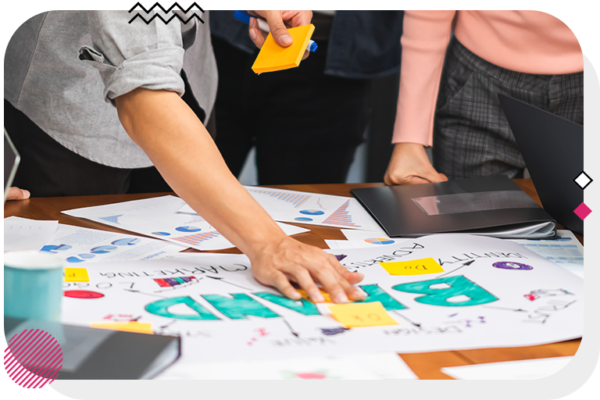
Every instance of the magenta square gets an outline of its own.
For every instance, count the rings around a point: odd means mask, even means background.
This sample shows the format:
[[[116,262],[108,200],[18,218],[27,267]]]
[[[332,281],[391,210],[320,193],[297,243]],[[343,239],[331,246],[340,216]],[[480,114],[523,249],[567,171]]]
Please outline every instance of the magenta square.
[[[582,220],[584,220],[592,211],[585,203],[581,203],[574,211],[575,214]]]

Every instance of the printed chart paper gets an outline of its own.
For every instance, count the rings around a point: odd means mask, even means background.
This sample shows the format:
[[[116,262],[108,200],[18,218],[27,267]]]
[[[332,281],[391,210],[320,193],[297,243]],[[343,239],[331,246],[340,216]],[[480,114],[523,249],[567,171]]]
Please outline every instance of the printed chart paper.
[[[39,250],[53,237],[58,227],[58,221],[41,221],[16,217],[9,217],[4,219],[4,251]]]
[[[493,363],[441,368],[442,372],[456,379],[469,380],[517,380],[542,379],[557,373],[561,370],[571,361],[573,357],[557,357],[551,358],[525,360]]]
[[[355,198],[295,191],[246,186],[247,190],[253,197],[268,213],[276,221],[297,223],[374,231],[381,231],[381,227],[361,205]],[[194,210],[186,204],[179,211],[183,213],[190,213],[195,214]]]
[[[398,325],[352,328],[348,329],[322,310],[327,304],[316,305],[305,299],[296,301],[285,298],[274,289],[260,285],[252,275],[248,259],[242,255],[208,254],[187,255],[183,254],[160,260],[87,264],[89,282],[77,284],[78,295],[64,297],[62,320],[66,323],[88,326],[97,322],[134,321],[151,324],[156,334],[181,335],[183,348],[182,363],[320,356],[339,356],[362,353],[393,351],[403,353],[498,347],[526,346],[579,338],[583,331],[583,280],[512,241],[467,235],[449,234],[425,237],[390,246],[327,252],[344,257],[341,262],[348,270],[362,272],[366,278],[356,286],[368,295],[363,303],[379,302]],[[439,273],[423,275],[390,275],[380,263],[419,260],[433,257],[444,271]]]
[[[164,196],[160,197],[71,210],[62,212],[75,217],[85,218],[97,222],[160,239],[183,246],[203,250],[219,250],[234,247],[231,243],[206,221],[196,214],[192,215],[178,212],[185,204],[183,200],[174,196]],[[287,235],[292,235],[309,231],[307,229],[285,224],[278,224]]]
[[[40,250],[61,255],[65,259],[68,265],[75,265],[93,262],[106,261],[143,260],[156,259],[179,253],[187,247],[173,244],[160,240],[99,230],[83,228],[68,225],[60,224],[54,237]]]

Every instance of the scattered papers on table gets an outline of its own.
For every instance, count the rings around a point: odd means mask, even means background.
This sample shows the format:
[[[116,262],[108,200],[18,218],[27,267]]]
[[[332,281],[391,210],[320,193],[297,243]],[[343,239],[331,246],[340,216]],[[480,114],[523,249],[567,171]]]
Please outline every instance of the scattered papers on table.
[[[267,212],[276,221],[346,228],[359,229],[371,231],[381,231],[380,226],[360,204],[357,200],[353,198],[287,190],[255,187],[246,187],[253,197]],[[179,211],[183,213],[189,213],[197,215],[192,208],[185,204]]]
[[[4,251],[39,250],[52,238],[56,231],[58,226],[58,221],[41,221],[16,217],[9,217],[4,219]]]
[[[526,380],[541,379],[553,375],[561,370],[571,361],[573,357],[556,357],[554,358],[549,358],[502,362],[442,368],[440,371],[456,379],[471,380]]]
[[[186,248],[155,239],[100,230],[76,227],[69,225],[59,224],[56,234],[42,249],[42,251],[58,254],[66,260],[67,264],[78,264],[103,261],[142,260],[155,259],[178,253]]]
[[[257,74],[282,70],[298,67],[303,57],[315,27],[314,25],[310,24],[293,28],[289,28],[288,32],[293,39],[292,45],[288,47],[283,47],[276,43],[271,32],[267,37],[251,69]]]
[[[388,246],[327,252],[340,256],[344,268],[364,274],[364,280],[356,286],[368,295],[361,304],[379,302],[399,325],[365,327],[348,329],[322,310],[332,304],[315,304],[305,299],[298,301],[288,299],[272,288],[260,285],[252,275],[248,258],[242,255],[212,254],[180,254],[160,260],[86,264],[90,283],[79,283],[78,292],[63,298],[62,322],[85,326],[118,315],[128,319],[152,323],[154,334],[181,335],[183,349],[182,364],[200,362],[318,356],[337,356],[369,352],[392,351],[404,353],[498,347],[528,346],[577,338],[583,334],[583,280],[514,242],[470,235],[448,234],[419,238]],[[391,275],[378,263],[417,260],[433,257],[445,272],[429,275]]]
[[[223,237],[220,233],[201,217],[196,214],[192,215],[178,212],[185,204],[183,200],[174,196],[159,197],[85,208],[63,211],[67,215],[83,218],[129,231],[146,235],[186,247],[190,247],[200,250],[219,250],[234,247],[228,240]],[[292,235],[309,231],[306,229],[285,224],[278,224],[287,235]]]

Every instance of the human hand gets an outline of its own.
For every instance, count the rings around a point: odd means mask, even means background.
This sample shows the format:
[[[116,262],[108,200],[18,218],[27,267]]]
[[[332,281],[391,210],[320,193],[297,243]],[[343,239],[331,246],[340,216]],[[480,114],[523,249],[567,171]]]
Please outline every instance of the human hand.
[[[384,179],[385,185],[401,185],[429,183],[447,181],[448,179],[445,175],[437,172],[432,166],[426,153],[423,145],[416,143],[397,143],[394,148]]]
[[[302,297],[295,289],[290,282],[294,282],[304,290],[314,302],[323,302],[324,298],[315,282],[318,282],[336,303],[342,303],[364,299],[365,295],[359,290],[352,286],[363,279],[363,274],[349,271],[342,266],[335,256],[326,253],[316,247],[304,244],[292,238],[286,236],[277,241],[270,244],[250,257],[253,274],[260,283],[277,288],[286,296],[294,300],[298,300]]]
[[[293,39],[288,33],[287,28],[297,27],[309,24],[312,19],[312,11],[274,10],[255,10],[249,12],[253,15],[260,17],[266,20],[269,26],[272,35],[277,44],[283,47],[288,47],[293,43]],[[258,24],[255,18],[250,18],[249,29],[249,34],[251,39],[258,48],[262,48],[268,33],[263,31],[258,28]],[[305,51],[303,59],[308,58],[309,52]]]
[[[21,200],[28,199],[30,196],[30,192],[26,190],[23,190],[19,188],[15,187],[11,187],[9,190],[6,200]]]

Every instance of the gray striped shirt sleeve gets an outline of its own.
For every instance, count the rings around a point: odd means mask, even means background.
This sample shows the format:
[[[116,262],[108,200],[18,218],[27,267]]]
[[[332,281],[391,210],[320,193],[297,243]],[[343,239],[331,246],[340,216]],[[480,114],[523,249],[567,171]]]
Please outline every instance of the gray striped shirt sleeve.
[[[157,18],[148,24],[138,18],[130,24],[131,15],[126,11],[94,11],[88,13],[89,27],[92,39],[91,45],[80,47],[79,58],[85,62],[91,62],[99,71],[105,86],[104,91],[105,100],[112,103],[115,98],[139,88],[155,90],[167,90],[176,92],[181,96],[184,92],[184,84],[180,74],[183,65],[184,51],[180,21],[176,19],[167,24]]]

